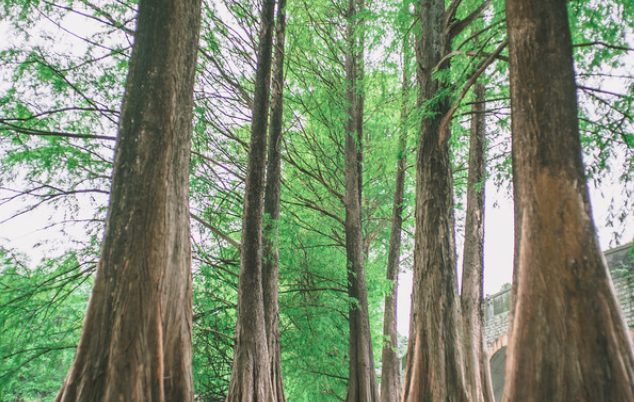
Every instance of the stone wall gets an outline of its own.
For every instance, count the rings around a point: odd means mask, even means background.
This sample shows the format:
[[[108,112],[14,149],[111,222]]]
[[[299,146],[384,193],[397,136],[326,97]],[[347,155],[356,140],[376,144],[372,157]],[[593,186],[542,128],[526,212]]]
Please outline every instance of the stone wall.
[[[484,303],[485,317],[485,340],[488,347],[491,344],[507,332],[509,320],[509,307],[504,310],[496,309],[495,306],[505,305],[505,301],[508,300],[510,305],[510,289],[507,289],[486,298]]]
[[[619,302],[627,323],[630,329],[634,331],[634,264],[630,255],[632,243],[609,250],[605,252],[605,256],[612,275],[613,281]],[[491,296],[486,297],[484,302],[485,316],[485,338],[487,346],[490,346],[507,332],[508,327],[510,300],[510,289],[507,289]]]

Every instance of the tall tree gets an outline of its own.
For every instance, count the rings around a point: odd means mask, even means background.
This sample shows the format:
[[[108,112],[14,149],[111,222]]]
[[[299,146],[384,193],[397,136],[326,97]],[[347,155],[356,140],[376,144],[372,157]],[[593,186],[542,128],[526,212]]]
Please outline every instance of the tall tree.
[[[265,177],[271,72],[275,0],[265,0],[262,5],[255,83],[255,90],[253,99],[250,146],[248,158],[245,185],[244,208],[242,218],[242,238],[240,252],[240,265],[238,299],[238,310],[233,368],[226,402],[266,402],[275,401],[273,390],[266,326],[262,276],[263,198],[265,187]]]
[[[468,401],[464,378],[463,359],[460,325],[460,305],[457,295],[453,203],[452,167],[449,155],[449,135],[446,122],[450,115],[450,105],[446,96],[447,84],[435,75],[435,70],[447,70],[452,39],[474,20],[490,2],[486,1],[462,19],[456,19],[456,12],[462,1],[454,0],[446,9],[444,0],[422,0],[417,7],[418,30],[416,47],[417,77],[420,89],[418,104],[423,110],[417,154],[416,187],[416,220],[413,291],[406,373],[403,392],[405,402],[424,401]]]
[[[397,307],[398,278],[401,252],[401,236],[403,221],[405,181],[407,154],[407,142],[408,126],[407,122],[409,113],[408,103],[410,82],[410,36],[407,32],[403,39],[403,65],[401,115],[399,144],[397,152],[397,161],[390,235],[386,275],[387,280],[392,283],[391,290],[385,298],[383,334],[384,338],[381,365],[381,402],[399,402],[402,394],[400,370],[401,363],[398,354]]]
[[[485,86],[478,82],[474,87],[475,99],[472,106],[471,128],[469,148],[469,159],[467,189],[467,204],[463,261],[461,302],[464,339],[465,375],[466,383],[471,402],[493,402],[493,395],[488,358],[484,341],[483,276],[483,266],[485,179],[486,172],[485,167],[486,142],[485,137]]]
[[[507,0],[506,7],[509,35],[513,145],[513,176],[517,217],[516,258],[514,313],[507,355],[505,401],[634,401],[634,354],[624,321],[613,292],[613,286],[596,238],[581,155],[576,89],[566,1],[533,0],[529,1]]]
[[[277,10],[274,68],[273,72],[271,114],[269,130],[269,136],[266,183],[264,205],[264,211],[266,222],[264,230],[263,249],[263,292],[265,312],[265,321],[271,370],[271,378],[275,401],[284,402],[285,398],[282,379],[281,362],[281,351],[279,327],[279,303],[278,299],[279,289],[279,268],[278,227],[280,216],[281,155],[283,116],[284,58],[286,19],[286,0],[279,0]]]
[[[56,401],[147,401],[193,401],[191,360],[192,300],[188,195],[194,75],[196,66],[200,17],[200,1],[140,0],[138,21],[120,122],[106,230],[102,246],[101,257],[76,356]]]
[[[361,206],[361,149],[363,118],[363,98],[361,93],[362,63],[363,51],[358,49],[364,44],[359,38],[362,34],[360,18],[363,1],[349,0],[347,11],[347,42],[345,60],[347,115],[345,142],[345,222],[348,281],[348,292],[350,297],[349,320],[350,335],[349,346],[349,380],[347,402],[366,402],[378,401],[379,397],[373,354],[369,318],[368,293],[365,274]]]

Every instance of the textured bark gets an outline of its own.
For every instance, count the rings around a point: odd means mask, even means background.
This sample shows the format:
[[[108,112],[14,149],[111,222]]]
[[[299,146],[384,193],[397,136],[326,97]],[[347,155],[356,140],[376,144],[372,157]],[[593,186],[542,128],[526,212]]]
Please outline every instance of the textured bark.
[[[410,61],[409,42],[409,35],[406,35],[403,44],[403,71],[402,94],[401,122],[396,171],[391,231],[388,254],[386,276],[387,280],[392,282],[392,289],[385,299],[384,326],[383,334],[385,339],[382,351],[381,402],[400,402],[402,394],[400,371],[400,361],[398,354],[397,309],[397,300],[399,265],[401,250],[401,236],[403,217],[403,210],[406,164],[407,118],[408,114],[407,101],[410,82],[409,65]]]
[[[193,90],[200,20],[200,1],[140,0],[138,21],[120,122],[108,216],[99,265],[76,356],[56,401],[193,401],[191,362],[192,299],[188,199]]]
[[[349,344],[350,363],[348,392],[346,402],[369,402],[378,401],[378,387],[375,372],[369,321],[368,294],[365,276],[361,213],[360,180],[360,159],[359,129],[362,125],[363,111],[358,104],[359,95],[358,81],[359,71],[358,67],[357,30],[357,3],[353,0],[349,0],[347,18],[348,22],[347,33],[348,47],[345,59],[345,67],[347,84],[346,97],[348,104],[345,143],[345,185],[346,189],[345,202],[346,217],[345,222],[348,281],[348,290],[350,298],[356,302],[350,303],[349,316],[350,339]]]
[[[484,184],[485,176],[485,155],[486,151],[485,130],[485,89],[482,84],[477,83],[473,86],[476,97],[472,109],[467,188],[467,204],[463,261],[462,291],[461,298],[464,342],[465,372],[465,380],[471,402],[494,402],[490,375],[485,372],[490,371],[484,341],[483,277],[484,210],[485,200]]]
[[[286,0],[279,0],[277,13],[274,68],[273,72],[271,114],[269,130],[269,137],[266,186],[265,191],[264,211],[267,221],[264,229],[263,248],[263,290],[267,339],[274,399],[278,402],[285,402],[285,397],[282,380],[279,323],[279,303],[278,298],[279,278],[278,224],[280,216],[281,153],[282,128],[283,118],[284,54],[286,19]]]
[[[622,314],[615,299],[613,287],[605,261],[599,249],[592,218],[581,156],[571,41],[565,0],[508,0],[506,4],[509,31],[514,171],[514,181],[519,227],[516,268],[516,297],[506,365],[505,401],[634,401],[634,356]]]
[[[448,99],[437,99],[442,85],[432,77],[433,71],[444,55],[449,54],[449,40],[444,34],[444,0],[422,0],[418,10],[420,14],[420,32],[417,37],[417,76],[420,87],[419,104],[426,103],[417,153],[416,222],[414,265],[413,301],[404,390],[404,402],[432,401],[453,402],[468,400],[464,383],[463,361],[461,339],[459,328],[460,307],[457,295],[452,182],[452,168],[449,156],[448,135],[440,135],[440,125],[449,108]],[[448,68],[445,64],[439,68]]]
[[[265,184],[266,153],[270,87],[271,78],[272,42],[274,22],[274,0],[265,0],[262,5],[256,73],[250,145],[247,167],[242,228],[238,298],[238,313],[232,373],[226,402],[275,402],[272,380],[265,319],[262,271],[262,252],[263,200]]]

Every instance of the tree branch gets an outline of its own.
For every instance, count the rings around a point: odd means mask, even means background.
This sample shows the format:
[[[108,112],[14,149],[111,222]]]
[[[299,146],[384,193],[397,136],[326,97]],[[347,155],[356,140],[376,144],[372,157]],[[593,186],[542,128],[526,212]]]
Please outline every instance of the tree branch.
[[[459,96],[454,102],[448,113],[445,116],[441,124],[440,133],[439,144],[443,143],[447,127],[460,103],[467,93],[472,85],[474,85],[477,80],[480,76],[502,51],[507,45],[507,39],[498,46],[498,47],[487,59],[481,62],[478,68],[467,82]]]
[[[453,22],[448,26],[446,32],[447,36],[450,40],[454,38],[468,26],[477,18],[481,15],[484,10],[491,4],[493,0],[485,0],[482,4],[466,17],[464,19]]]
[[[240,243],[239,243],[210,224],[192,212],[190,212],[190,216],[195,220],[201,224],[206,228],[210,230],[215,234],[220,237],[239,250],[241,247]]]

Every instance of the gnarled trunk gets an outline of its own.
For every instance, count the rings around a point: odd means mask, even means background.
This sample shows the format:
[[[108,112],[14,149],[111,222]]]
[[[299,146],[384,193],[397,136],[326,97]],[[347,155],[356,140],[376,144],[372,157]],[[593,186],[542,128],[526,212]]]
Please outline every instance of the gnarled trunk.
[[[250,146],[247,168],[242,229],[238,299],[238,312],[232,373],[226,402],[275,402],[273,389],[265,319],[262,272],[262,253],[263,197],[265,185],[266,152],[270,88],[274,7],[274,0],[265,0],[262,6],[261,21],[257,59]]]
[[[616,301],[609,273],[596,238],[582,162],[577,112],[576,88],[573,68],[572,47],[565,1],[535,0],[507,0],[506,7],[509,31],[513,143],[513,170],[518,231],[514,312],[507,355],[504,401],[634,401],[634,354],[622,315]]]
[[[76,356],[56,401],[193,401],[193,384],[191,366],[192,297],[188,201],[193,92],[200,20],[200,1],[140,0],[138,21],[120,122],[108,216],[99,265]]]
[[[462,291],[461,298],[464,341],[465,371],[466,386],[472,402],[494,402],[487,351],[484,341],[483,278],[483,262],[485,181],[485,156],[486,152],[485,129],[485,89],[482,84],[478,83],[473,86],[476,97],[472,109],[467,188],[467,204],[463,261]]]

